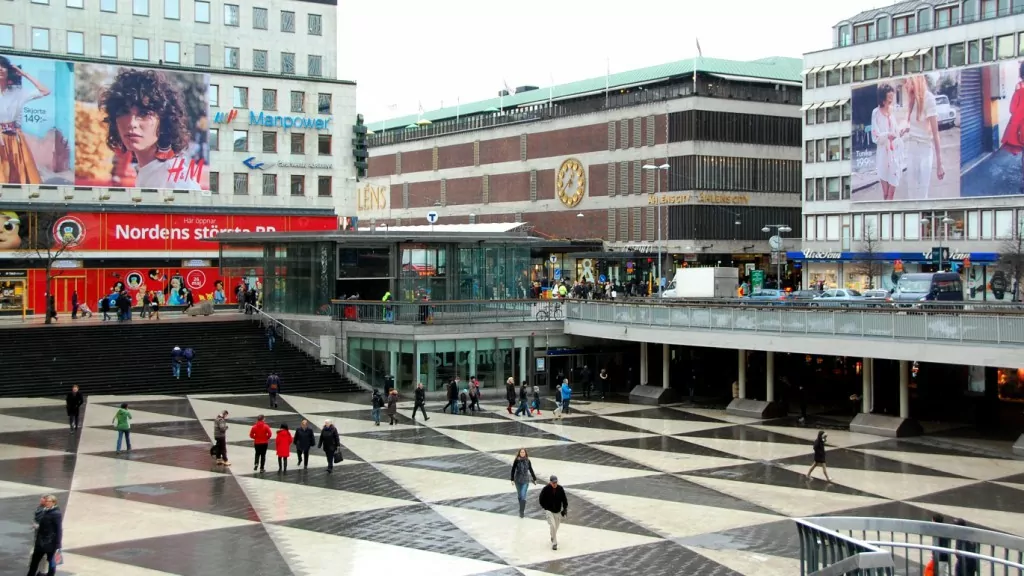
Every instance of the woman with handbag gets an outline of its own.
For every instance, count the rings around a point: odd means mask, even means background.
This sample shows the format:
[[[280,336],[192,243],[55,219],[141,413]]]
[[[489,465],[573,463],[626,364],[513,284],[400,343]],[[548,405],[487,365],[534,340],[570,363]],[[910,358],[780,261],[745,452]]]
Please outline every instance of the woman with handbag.
[[[323,449],[327,458],[327,472],[331,474],[336,460],[336,455],[340,457],[340,439],[338,431],[333,424],[331,420],[325,420],[318,443],[318,447]],[[339,463],[342,458],[337,458]]]
[[[386,412],[390,420],[388,425],[393,425],[397,423],[396,417],[397,413],[397,406],[398,394],[397,389],[393,388],[389,392],[386,404]]]

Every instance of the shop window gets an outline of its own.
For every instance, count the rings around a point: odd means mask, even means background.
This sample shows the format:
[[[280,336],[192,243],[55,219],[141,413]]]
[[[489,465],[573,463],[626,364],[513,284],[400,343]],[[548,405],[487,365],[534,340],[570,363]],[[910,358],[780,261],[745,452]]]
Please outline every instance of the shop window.
[[[905,240],[920,240],[920,227],[921,219],[919,213],[906,213],[904,216],[904,222]]]
[[[993,235],[993,213],[991,210],[981,211],[981,239],[985,240],[992,239]]]
[[[863,239],[863,214],[855,214],[853,218],[853,239],[858,241]]]
[[[1003,401],[1019,403],[1024,403],[1024,368],[1000,368],[996,370],[997,376],[997,383],[999,399]]]
[[[896,213],[892,215],[893,224],[892,237],[893,240],[903,240],[903,233],[904,219],[902,213]]]
[[[1013,214],[1012,210],[999,210],[995,212],[995,238],[1003,240],[1012,238],[1014,233],[1013,226]]]
[[[970,240],[975,240],[979,239],[980,228],[979,225],[979,211],[971,211],[967,213],[967,238]]]
[[[964,239],[965,229],[965,211],[951,211],[946,214],[953,222],[947,225],[948,240],[960,240]]]

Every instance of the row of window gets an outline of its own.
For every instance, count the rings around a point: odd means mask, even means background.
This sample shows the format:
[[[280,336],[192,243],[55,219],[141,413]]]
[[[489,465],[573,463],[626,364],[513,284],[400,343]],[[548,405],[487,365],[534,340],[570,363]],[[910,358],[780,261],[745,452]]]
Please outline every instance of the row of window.
[[[932,8],[926,7],[894,15],[881,15],[872,21],[853,24],[846,24],[838,27],[836,41],[839,46],[847,46],[852,43],[857,44],[953,26],[964,23],[1010,15],[1024,12],[1024,0],[965,0]]]
[[[193,7],[193,22],[211,24],[212,2],[208,0],[195,0],[191,3]],[[241,24],[241,10],[238,4],[223,4],[223,25],[238,28]],[[252,7],[252,28],[259,30],[269,30],[269,9],[261,7]],[[182,0],[163,0],[163,18],[171,20],[182,20]],[[151,15],[151,5],[156,0],[131,0],[131,12],[133,16],[147,17]],[[281,32],[295,33],[296,12],[281,10],[279,19]],[[309,35],[320,36],[324,33],[322,15],[309,13],[307,17],[307,31]],[[119,0],[98,0],[100,12],[117,13]],[[86,0],[64,0],[67,8],[86,9]],[[31,0],[32,4],[50,5],[52,0]]]
[[[816,103],[804,106],[805,120],[807,125],[831,123],[843,121],[850,121],[852,112],[850,100],[846,99],[847,100]]]
[[[669,142],[698,141],[726,142],[730,143],[787,146],[800,146],[801,138],[800,119],[775,116],[701,110],[688,110],[669,114],[668,126],[669,130]]]
[[[810,140],[806,141],[805,146],[806,153],[805,158],[806,164],[814,163],[847,161],[851,159],[851,137],[835,137],[833,138]]]
[[[775,159],[693,155],[674,157],[669,159],[669,190],[707,190],[737,192],[757,192],[800,193],[801,161]]]
[[[817,178],[809,178],[805,179],[804,192],[804,200],[808,202],[813,201],[849,200],[851,192],[851,177],[847,176],[837,177]]]
[[[232,141],[231,150],[239,152],[250,152],[249,130],[233,129],[231,133]],[[306,155],[306,144],[307,134],[293,131],[289,136],[289,153],[295,155]],[[278,153],[277,131],[261,131],[261,148],[264,153]],[[321,156],[330,156],[332,152],[332,134],[317,134],[316,153]],[[219,135],[220,129],[213,127],[210,131],[210,150],[220,150],[219,141]]]
[[[962,240],[1007,240],[1024,235],[1024,210],[1018,210],[1015,224],[1013,209],[997,210],[966,210],[828,215],[805,215],[804,240],[815,241],[849,241],[869,243],[875,241],[913,241],[924,240],[940,242]]]
[[[177,41],[163,41],[162,57],[151,55],[151,40],[146,38],[131,38],[131,59],[137,61],[148,61],[155,59],[167,64],[186,64],[181,43]],[[65,49],[67,54],[82,55],[94,53],[95,47],[91,47],[87,50],[85,33],[78,31],[67,31]],[[30,42],[32,51],[51,52],[51,36],[59,33],[43,27],[32,27]],[[121,59],[118,36],[109,34],[100,34],[98,51],[100,58]],[[211,48],[210,44],[194,44],[191,66],[208,67],[212,65]],[[251,70],[258,72],[270,72],[270,51],[255,48],[252,53]],[[228,46],[224,48],[222,69],[241,70],[241,48]],[[292,52],[281,52],[278,71],[280,74],[291,75],[297,74],[296,63],[296,54]],[[319,77],[323,76],[323,58],[319,55],[307,55],[306,68],[306,76]],[[14,25],[0,23],[0,48],[14,48]]]
[[[786,235],[796,238],[801,237],[801,226],[800,207],[747,206],[683,205],[668,207],[668,240],[710,240],[723,239],[757,241],[765,241],[771,234],[761,230],[767,225],[788,224],[793,230]]]
[[[250,195],[250,173],[233,173],[230,192],[235,195]],[[267,196],[278,196],[278,174],[264,173],[261,175],[261,187],[258,195]],[[290,175],[288,178],[289,196],[300,197],[306,196],[306,177],[302,175]],[[332,197],[332,176],[316,176],[316,197]],[[210,192],[214,194],[220,194],[220,174],[216,172],[210,172]]]
[[[249,87],[235,86],[232,90],[231,108],[246,109],[250,108],[249,99]],[[262,92],[260,106],[263,111],[278,111],[278,101],[277,90],[264,88]],[[306,93],[301,91],[290,91],[290,112],[300,114],[306,113]],[[332,111],[332,93],[317,93],[317,113],[323,115],[330,115]],[[214,108],[221,106],[220,99],[220,86],[216,84],[210,84],[208,91],[208,101],[210,106]]]

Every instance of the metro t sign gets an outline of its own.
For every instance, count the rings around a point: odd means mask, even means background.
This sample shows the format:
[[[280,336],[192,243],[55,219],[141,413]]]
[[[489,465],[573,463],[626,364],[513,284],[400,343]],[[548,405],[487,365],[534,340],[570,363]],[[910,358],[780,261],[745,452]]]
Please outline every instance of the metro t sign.
[[[301,116],[284,116],[268,114],[261,111],[258,115],[254,112],[250,111],[249,116],[250,125],[255,125],[267,127],[276,127],[288,130],[293,128],[300,129],[311,129],[319,131],[327,130],[333,117],[317,118]]]

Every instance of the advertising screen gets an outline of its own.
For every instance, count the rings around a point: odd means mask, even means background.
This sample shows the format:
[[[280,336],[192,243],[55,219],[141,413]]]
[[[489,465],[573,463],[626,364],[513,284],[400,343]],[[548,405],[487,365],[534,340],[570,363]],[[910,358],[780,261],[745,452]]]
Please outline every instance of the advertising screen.
[[[854,87],[852,91],[852,168],[851,197],[853,201],[915,200],[1024,194],[1024,73],[1024,62],[1009,62],[932,72],[879,81]]]
[[[25,184],[64,184],[188,190],[208,189],[209,133],[207,92],[209,87],[209,75],[102,64],[72,63],[56,60],[0,56],[0,183]]]

